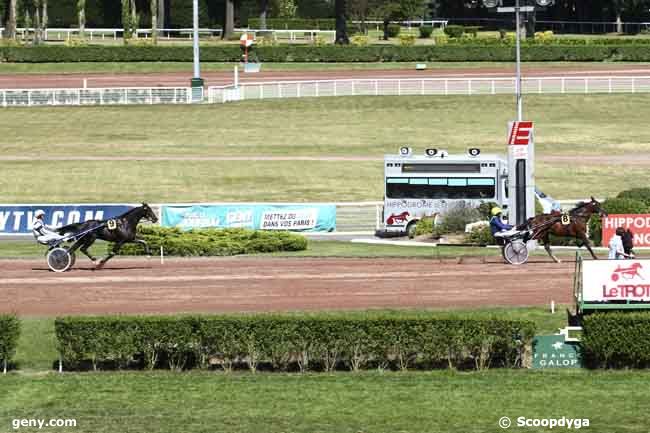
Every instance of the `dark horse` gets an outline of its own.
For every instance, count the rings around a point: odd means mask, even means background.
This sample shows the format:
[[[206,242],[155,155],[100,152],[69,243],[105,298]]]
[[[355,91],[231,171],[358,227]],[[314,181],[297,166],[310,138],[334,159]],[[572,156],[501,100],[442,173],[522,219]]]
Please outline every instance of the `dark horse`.
[[[560,261],[552,252],[550,248],[550,235],[580,239],[586,247],[594,259],[597,259],[591,247],[587,232],[588,222],[592,215],[597,213],[600,217],[608,216],[598,201],[591,197],[591,201],[578,203],[575,208],[566,213],[557,212],[553,212],[549,214],[542,214],[528,219],[523,228],[530,230],[532,234],[530,239],[537,240],[541,240],[547,253],[555,262],[559,263]]]
[[[154,223],[159,220],[151,208],[145,202],[141,206],[136,207],[117,217],[107,220],[90,220],[80,223],[71,224],[57,229],[58,233],[64,235],[90,231],[78,240],[79,244],[79,249],[92,261],[96,263],[96,259],[88,252],[88,248],[98,239],[113,242],[114,244],[112,251],[98,262],[96,266],[101,267],[109,260],[118,253],[123,244],[128,243],[137,243],[143,245],[148,256],[149,254],[149,249],[147,244],[144,240],[136,238],[136,228],[142,218],[147,219]]]

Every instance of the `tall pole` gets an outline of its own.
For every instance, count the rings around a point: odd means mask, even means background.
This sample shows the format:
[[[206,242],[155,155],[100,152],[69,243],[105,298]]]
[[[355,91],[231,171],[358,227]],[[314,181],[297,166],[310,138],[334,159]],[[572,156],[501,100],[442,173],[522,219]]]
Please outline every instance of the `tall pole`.
[[[201,102],[203,98],[203,88],[204,82],[202,78],[200,78],[200,63],[198,29],[199,25],[198,6],[198,0],[193,0],[193,76],[191,80],[192,94],[192,102]]]
[[[199,25],[198,10],[198,0],[193,0],[193,75],[194,79],[200,79],[199,53],[199,48],[198,29]]]
[[[517,115],[517,121],[522,121],[523,117],[522,99],[521,86],[521,72],[520,61],[521,61],[520,50],[520,0],[516,0],[515,6],[516,24],[516,85],[515,83],[516,91]]]

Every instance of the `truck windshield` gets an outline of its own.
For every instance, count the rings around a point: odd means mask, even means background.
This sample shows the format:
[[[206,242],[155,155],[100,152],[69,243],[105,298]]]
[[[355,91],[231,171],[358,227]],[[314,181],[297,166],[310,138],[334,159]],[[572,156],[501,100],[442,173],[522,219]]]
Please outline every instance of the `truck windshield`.
[[[393,177],[386,180],[386,194],[387,198],[396,199],[491,199],[495,198],[495,178],[399,178]]]

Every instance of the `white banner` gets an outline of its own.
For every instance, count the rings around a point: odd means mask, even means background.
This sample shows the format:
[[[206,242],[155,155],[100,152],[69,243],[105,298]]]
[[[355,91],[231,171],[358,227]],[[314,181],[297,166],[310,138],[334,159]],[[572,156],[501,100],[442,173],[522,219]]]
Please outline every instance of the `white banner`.
[[[626,301],[650,301],[650,260],[598,260],[596,261],[582,261],[583,302]]]
[[[304,209],[280,210],[266,211],[262,213],[261,224],[261,229],[266,230],[305,230],[314,228],[316,226],[318,218],[318,209],[314,208],[306,208]]]

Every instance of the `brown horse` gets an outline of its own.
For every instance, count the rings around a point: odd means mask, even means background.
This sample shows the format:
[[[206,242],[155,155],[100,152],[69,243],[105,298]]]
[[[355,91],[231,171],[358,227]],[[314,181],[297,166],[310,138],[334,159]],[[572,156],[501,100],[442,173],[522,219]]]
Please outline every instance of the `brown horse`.
[[[547,253],[557,263],[561,262],[552,252],[550,248],[550,235],[580,239],[586,247],[594,259],[597,259],[591,247],[589,239],[587,235],[587,228],[588,222],[592,215],[597,213],[601,217],[608,215],[602,208],[600,203],[591,196],[591,201],[578,203],[575,208],[566,213],[557,212],[553,212],[549,214],[541,214],[528,219],[524,228],[528,229],[531,233],[530,239],[537,240],[541,240]]]

